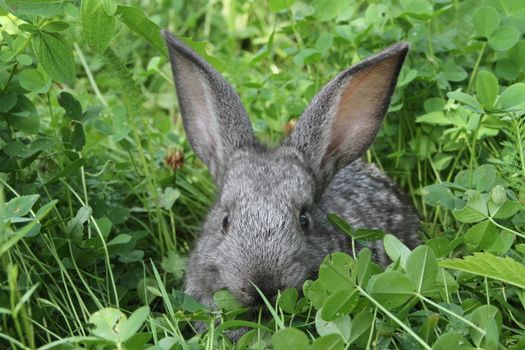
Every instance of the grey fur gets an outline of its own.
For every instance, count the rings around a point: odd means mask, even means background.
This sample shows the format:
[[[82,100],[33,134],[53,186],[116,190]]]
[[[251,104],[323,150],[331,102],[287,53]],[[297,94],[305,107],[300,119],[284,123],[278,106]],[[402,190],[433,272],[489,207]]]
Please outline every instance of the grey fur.
[[[181,112],[189,140],[195,151],[212,170],[218,189],[218,196],[203,226],[201,235],[189,259],[185,287],[185,291],[204,304],[213,306],[213,292],[226,287],[247,307],[261,303],[252,282],[271,298],[279,290],[294,287],[300,288],[305,280],[314,277],[324,256],[335,251],[352,251],[347,237],[334,229],[327,221],[326,213],[335,212],[356,227],[377,228],[396,235],[410,247],[417,245],[418,216],[413,207],[392,181],[375,167],[358,159],[372,142],[387,110],[400,69],[408,49],[405,43],[398,44],[342,72],[323,88],[303,114],[292,134],[278,148],[270,149],[259,144],[253,135],[250,124],[240,100],[233,90],[211,66],[180,41],[164,30],[171,59]],[[380,241],[371,246],[377,259],[383,265],[388,261]],[[299,217],[303,208],[309,219],[309,227],[305,230],[301,228]],[[350,109],[339,101],[355,103],[360,110]],[[228,216],[227,233],[222,230],[224,216]],[[375,103],[365,105],[369,98]]]

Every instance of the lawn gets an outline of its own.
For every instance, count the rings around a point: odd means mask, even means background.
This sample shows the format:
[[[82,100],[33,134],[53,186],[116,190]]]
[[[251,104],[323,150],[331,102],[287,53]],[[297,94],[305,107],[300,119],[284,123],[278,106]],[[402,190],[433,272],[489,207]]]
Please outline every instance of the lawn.
[[[0,0],[0,349],[8,349],[406,349],[525,349],[525,2],[518,0],[406,0],[356,1],[330,0],[204,1],[162,0]],[[314,95],[340,71],[401,40],[411,45],[382,129],[363,158],[388,174],[409,196],[421,217],[421,245],[412,251],[388,232],[357,230],[332,216],[332,222],[355,242],[382,239],[392,263],[384,269],[374,262],[367,248],[355,254],[336,253],[326,257],[315,280],[306,281],[302,289],[282,290],[275,303],[268,302],[253,319],[226,289],[213,295],[217,309],[211,310],[182,292],[188,255],[216,193],[213,178],[188,143],[181,120],[168,57],[160,29],[168,29],[209,62],[236,88],[247,110],[257,137],[272,146],[293,130],[295,123]],[[234,344],[227,333],[242,326],[249,330]],[[197,332],[195,320],[206,324],[206,332]]]

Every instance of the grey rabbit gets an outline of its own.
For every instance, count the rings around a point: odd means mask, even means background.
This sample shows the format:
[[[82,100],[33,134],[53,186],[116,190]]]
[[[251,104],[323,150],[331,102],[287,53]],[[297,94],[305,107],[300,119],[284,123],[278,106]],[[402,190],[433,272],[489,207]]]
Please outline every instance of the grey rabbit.
[[[330,226],[326,213],[336,213],[357,228],[375,228],[394,234],[412,248],[418,243],[419,218],[414,208],[392,181],[377,168],[359,159],[372,143],[387,111],[398,76],[408,50],[408,43],[399,43],[341,72],[320,91],[303,113],[290,135],[275,149],[261,144],[254,135],[247,113],[235,91],[215,69],[186,45],[167,31],[163,31],[169,52],[180,109],[187,137],[195,152],[208,167],[218,188],[218,196],[203,225],[201,234],[189,259],[184,291],[204,304],[214,308],[213,293],[226,287],[244,306],[255,307],[263,303],[253,283],[271,300],[278,291],[293,287],[300,289],[305,280],[315,278],[320,264],[327,254],[340,251],[351,252],[349,237]],[[388,261],[381,242],[370,245],[376,260],[384,266]]]

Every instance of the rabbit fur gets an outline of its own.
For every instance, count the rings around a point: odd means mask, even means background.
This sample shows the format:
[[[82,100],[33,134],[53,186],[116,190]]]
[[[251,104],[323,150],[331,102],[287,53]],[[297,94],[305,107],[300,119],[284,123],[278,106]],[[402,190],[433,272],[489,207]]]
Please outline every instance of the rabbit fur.
[[[388,108],[398,75],[408,50],[408,43],[399,43],[341,72],[320,91],[304,112],[291,134],[276,148],[266,147],[257,140],[240,99],[233,89],[214,68],[168,31],[163,31],[169,52],[181,113],[187,137],[195,152],[208,167],[218,187],[217,198],[203,225],[201,234],[189,258],[184,291],[200,302],[213,308],[213,293],[226,287],[244,306],[255,307],[262,302],[254,284],[270,299],[280,290],[293,287],[300,288],[305,280],[315,278],[319,265],[327,254],[340,251],[351,252],[350,239],[327,222],[327,213],[336,213],[357,228],[376,228],[395,235],[411,248],[418,243],[419,219],[414,207],[393,182],[376,167],[359,159],[372,143]],[[384,266],[389,261],[379,240],[370,245],[376,260]]]

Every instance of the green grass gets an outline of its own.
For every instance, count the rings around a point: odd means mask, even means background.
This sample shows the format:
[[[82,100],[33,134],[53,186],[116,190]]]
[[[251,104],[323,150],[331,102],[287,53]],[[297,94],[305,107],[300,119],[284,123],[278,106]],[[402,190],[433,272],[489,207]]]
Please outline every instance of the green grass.
[[[397,0],[393,1],[291,0],[249,1],[83,1],[83,10],[77,1],[30,3],[20,0],[0,0],[0,295],[0,348],[22,349],[244,349],[503,349],[525,348],[525,156],[525,3],[511,0]],[[160,28],[168,28],[206,58],[235,86],[249,112],[257,135],[271,145],[285,135],[316,92],[339,71],[397,41],[408,40],[412,46],[382,130],[366,155],[409,193],[421,216],[423,245],[411,252],[390,234],[382,238],[393,263],[384,271],[374,264],[367,249],[354,256],[332,254],[322,263],[318,280],[306,282],[303,291],[286,290],[253,321],[224,290],[214,296],[220,310],[211,312],[181,292],[187,255],[216,192],[211,177],[186,143]],[[234,346],[227,336],[227,331],[241,327],[251,329]],[[198,334],[190,320],[206,322],[209,331]]]

